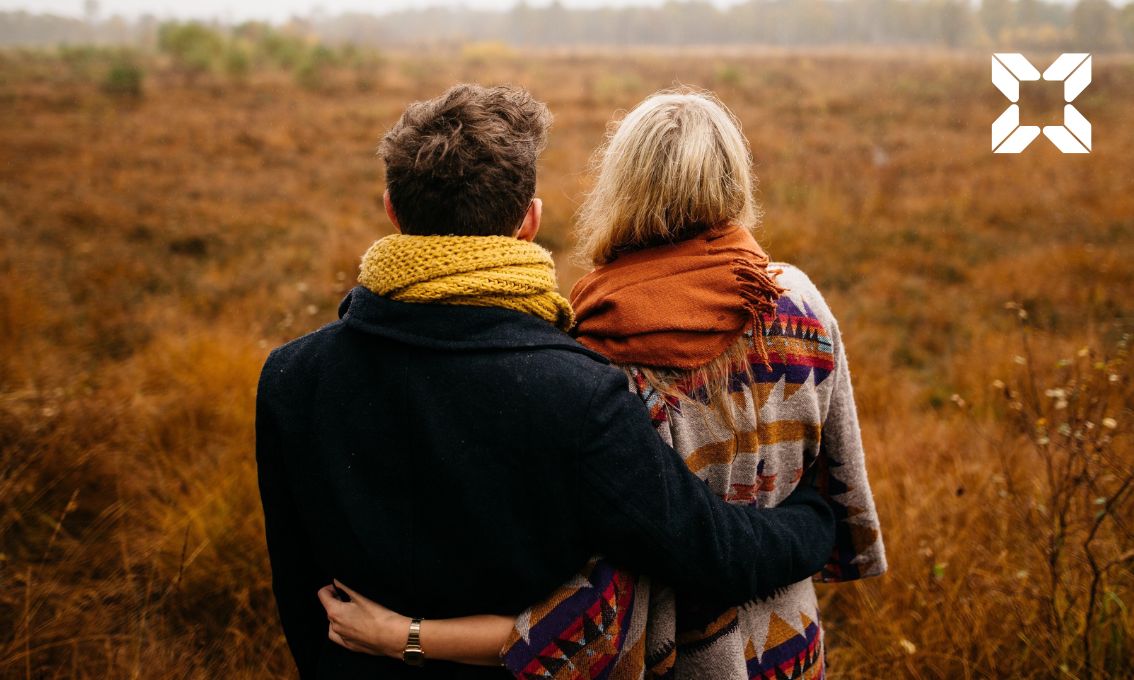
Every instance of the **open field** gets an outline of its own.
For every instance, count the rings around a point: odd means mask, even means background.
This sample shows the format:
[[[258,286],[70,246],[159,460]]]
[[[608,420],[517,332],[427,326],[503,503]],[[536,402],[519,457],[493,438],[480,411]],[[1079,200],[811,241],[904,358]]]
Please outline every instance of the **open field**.
[[[292,673],[272,603],[253,458],[253,398],[259,367],[271,347],[332,320],[367,245],[391,229],[381,209],[382,168],[374,153],[380,135],[410,100],[432,96],[458,80],[522,83],[550,105],[557,118],[541,168],[539,195],[546,201],[542,243],[558,252],[564,291],[583,271],[569,261],[572,212],[588,183],[587,160],[613,114],[657,89],[680,83],[713,89],[742,121],[755,153],[765,217],[760,239],[775,259],[797,263],[825,291],[846,339],[891,569],[882,580],[821,589],[834,678],[1134,677],[1134,488],[1121,486],[1134,467],[1134,378],[1126,355],[1134,308],[1134,60],[1096,57],[1093,82],[1075,104],[1093,122],[1095,145],[1090,156],[1061,155],[1042,137],[1020,156],[990,154],[989,125],[1007,104],[989,81],[988,55],[755,52],[516,53],[489,46],[434,54],[388,54],[361,67],[335,67],[299,82],[286,73],[258,69],[238,78],[185,74],[148,62],[142,97],[108,94],[100,71],[41,56],[0,52],[0,678],[261,678]],[[1058,84],[1040,82],[1024,90],[1025,121],[1058,122],[1062,104]]]

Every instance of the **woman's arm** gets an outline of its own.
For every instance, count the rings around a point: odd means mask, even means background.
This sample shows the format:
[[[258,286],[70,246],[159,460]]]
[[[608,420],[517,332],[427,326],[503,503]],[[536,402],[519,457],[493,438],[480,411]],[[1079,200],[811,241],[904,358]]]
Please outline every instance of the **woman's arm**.
[[[862,438],[846,352],[837,321],[831,315],[828,327],[834,355],[834,369],[829,403],[823,416],[819,448],[819,472],[818,487],[824,492],[835,509],[837,518],[835,547],[818,578],[826,582],[842,582],[881,575],[888,569],[880,523],[868,475]],[[849,513],[850,506],[857,510]]]
[[[349,650],[400,659],[406,644],[411,619],[390,610],[350,589],[336,580],[334,586],[328,585],[318,592],[319,598],[327,612],[329,623],[328,638]],[[441,660],[473,665],[500,666],[502,649],[513,628],[515,618],[495,615],[478,615],[450,619],[424,620],[421,626],[421,646],[427,660]],[[349,597],[349,601],[340,600],[335,591],[335,586]]]

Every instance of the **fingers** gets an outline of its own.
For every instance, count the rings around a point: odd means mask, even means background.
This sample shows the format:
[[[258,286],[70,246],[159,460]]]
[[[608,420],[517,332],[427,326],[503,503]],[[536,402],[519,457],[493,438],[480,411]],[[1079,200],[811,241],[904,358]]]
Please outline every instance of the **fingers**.
[[[333,642],[345,648],[350,649],[350,647],[340,634],[334,630],[333,623],[328,628],[328,638]]]
[[[317,594],[320,601],[324,608],[328,612],[328,616],[335,609],[342,604],[335,595],[334,588],[331,584],[320,589]]]
[[[351,600],[366,599],[351,589],[346,586],[337,579],[333,579],[334,585],[344,592],[349,596]]]
[[[356,605],[363,611],[368,613],[372,616],[379,615],[387,615],[393,613],[391,610],[379,603],[373,601],[346,586],[335,578],[334,583],[337,588],[349,598],[349,602]]]

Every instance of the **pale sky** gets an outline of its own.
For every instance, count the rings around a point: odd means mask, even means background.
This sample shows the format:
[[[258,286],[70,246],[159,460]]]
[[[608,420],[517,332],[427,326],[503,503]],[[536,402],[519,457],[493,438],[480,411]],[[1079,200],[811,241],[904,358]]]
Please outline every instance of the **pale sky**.
[[[131,18],[148,13],[161,18],[217,18],[230,21],[253,19],[284,20],[295,14],[306,15],[317,7],[331,14],[349,11],[359,11],[376,14],[402,9],[433,6],[460,6],[478,9],[506,9],[515,5],[517,0],[428,0],[424,2],[411,0],[240,0],[236,2],[228,0],[98,0],[99,16],[104,18],[117,13]],[[38,13],[50,13],[80,17],[84,15],[85,0],[0,0],[0,11],[23,10]],[[567,7],[619,6],[636,5],[659,5],[664,0],[560,0]],[[719,7],[734,4],[740,0],[714,0]],[[528,0],[528,5],[537,6],[549,4],[550,0]]]

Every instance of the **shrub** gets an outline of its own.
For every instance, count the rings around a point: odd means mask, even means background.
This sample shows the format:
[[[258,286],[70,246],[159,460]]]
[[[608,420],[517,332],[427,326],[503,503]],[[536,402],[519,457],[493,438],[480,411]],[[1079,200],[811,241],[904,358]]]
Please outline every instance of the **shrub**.
[[[1021,639],[1034,655],[1056,661],[1059,667],[1079,677],[1131,677],[1131,635],[1125,593],[1129,593],[1134,561],[1134,535],[1128,522],[1134,514],[1134,468],[1130,468],[1128,443],[1121,441],[1129,418],[1127,372],[1130,336],[1123,334],[1110,354],[1086,345],[1073,356],[1060,359],[1052,370],[1037,366],[1028,312],[1014,302],[1007,306],[1018,315],[1022,326],[1023,354],[1015,358],[1020,371],[1014,377],[993,383],[1005,407],[1004,434],[1017,445],[999,445],[1001,495],[1015,511],[1014,526],[1022,540],[1018,561],[1040,572],[1033,578],[1020,579],[1019,612],[1038,602],[1041,626],[1035,626]]]
[[[142,88],[144,76],[143,68],[132,57],[120,57],[111,65],[102,85],[103,91],[109,95],[121,97],[138,98],[142,96],[143,92]]]
[[[176,66],[190,78],[212,71],[218,56],[224,52],[225,38],[218,32],[198,23],[188,23],[184,24],[166,23],[159,28],[158,45],[160,51],[172,57]]]
[[[282,68],[287,69],[301,67],[307,55],[308,48],[304,41],[297,36],[285,34],[268,28],[262,28],[259,32],[259,37],[256,44],[256,51],[268,61]]]
[[[295,76],[298,83],[305,88],[315,89],[320,87],[323,83],[327,68],[335,63],[335,56],[332,50],[320,45],[313,49],[309,50],[296,69]]]
[[[223,66],[226,74],[231,78],[235,80],[242,80],[246,78],[251,68],[251,58],[247,49],[242,44],[235,42],[230,43],[224,54]]]

